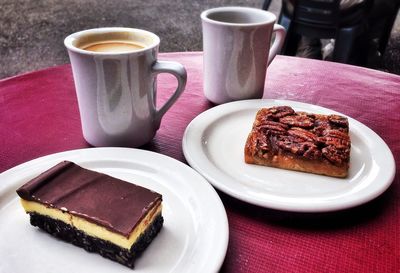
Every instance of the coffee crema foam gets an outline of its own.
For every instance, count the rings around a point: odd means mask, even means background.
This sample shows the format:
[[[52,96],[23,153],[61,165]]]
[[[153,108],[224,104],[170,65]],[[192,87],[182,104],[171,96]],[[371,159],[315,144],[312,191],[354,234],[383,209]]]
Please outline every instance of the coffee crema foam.
[[[81,46],[80,48],[87,51],[98,52],[112,53],[127,52],[137,51],[142,49],[145,48],[144,46],[134,42],[130,41],[119,41],[111,40],[109,41],[102,41]]]

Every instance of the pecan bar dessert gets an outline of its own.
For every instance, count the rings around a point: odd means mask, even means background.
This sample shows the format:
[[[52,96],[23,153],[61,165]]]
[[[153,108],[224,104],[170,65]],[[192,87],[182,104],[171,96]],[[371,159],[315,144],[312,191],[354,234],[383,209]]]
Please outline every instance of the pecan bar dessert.
[[[40,228],[54,236],[80,247],[90,252],[94,252],[133,269],[135,260],[153,240],[160,230],[163,224],[162,209],[162,195],[144,188],[101,173],[85,169],[71,162],[65,161],[60,163],[28,182],[17,190],[17,194],[21,197],[22,206],[30,216],[30,223]]]
[[[264,108],[258,111],[251,131],[247,139],[245,146],[244,155],[246,163],[255,164],[324,175],[338,177],[346,177],[348,173],[350,157],[351,142],[349,135],[349,126],[347,118],[339,115],[325,115],[300,112],[295,112],[290,106],[276,106],[278,107]]]

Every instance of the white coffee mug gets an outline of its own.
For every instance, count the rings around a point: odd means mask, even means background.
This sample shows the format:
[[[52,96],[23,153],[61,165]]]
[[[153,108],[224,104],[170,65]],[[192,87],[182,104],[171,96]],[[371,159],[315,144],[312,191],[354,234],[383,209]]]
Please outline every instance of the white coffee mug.
[[[144,30],[129,28],[99,28],[82,31],[72,34],[65,39],[64,43],[68,51],[71,63],[81,118],[83,134],[87,142],[95,146],[114,146],[137,147],[149,142],[154,136],[160,125],[162,117],[178,98],[183,91],[186,83],[186,71],[182,65],[176,62],[158,61],[157,57],[160,40],[158,36],[153,33]],[[161,108],[157,109],[156,104],[156,77],[158,73],[170,73],[178,79],[177,89]],[[115,48],[100,52],[89,49],[91,45],[114,45],[114,43],[132,43],[139,46],[135,50]]]
[[[204,93],[207,99],[216,104],[245,99],[259,99],[263,97],[264,87],[267,67],[271,62],[280,50],[283,44],[285,36],[285,30],[282,26],[275,24],[277,18],[273,13],[259,9],[246,7],[220,7],[207,10],[201,13],[203,37],[203,50],[204,54],[203,61]],[[273,33],[277,33],[271,47],[271,38]]]

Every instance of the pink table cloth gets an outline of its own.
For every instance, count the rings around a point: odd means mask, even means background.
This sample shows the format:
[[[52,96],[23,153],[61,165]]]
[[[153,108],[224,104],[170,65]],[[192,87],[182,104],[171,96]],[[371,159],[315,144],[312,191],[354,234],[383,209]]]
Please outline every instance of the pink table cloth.
[[[400,272],[399,237],[400,224],[399,219],[400,179],[397,173],[393,183],[386,192],[376,199],[364,205],[338,212],[311,214],[283,212],[250,205],[218,191],[227,211],[230,233],[228,250],[221,272]],[[322,106],[341,112],[360,121],[380,135],[392,151],[398,170],[400,159],[400,76],[347,65],[291,57],[277,56],[268,69],[264,98],[294,100]],[[0,81],[0,172],[24,162],[41,156],[72,149],[90,147],[83,138],[70,65],[64,65],[6,79]],[[181,145],[184,129],[194,117],[213,106],[204,97],[202,91],[202,52],[160,54],[160,59],[178,61],[186,67],[188,74],[186,91],[166,115],[155,138],[142,148],[158,152],[185,162]],[[171,77],[161,76],[158,95],[161,101],[166,99],[177,82]]]

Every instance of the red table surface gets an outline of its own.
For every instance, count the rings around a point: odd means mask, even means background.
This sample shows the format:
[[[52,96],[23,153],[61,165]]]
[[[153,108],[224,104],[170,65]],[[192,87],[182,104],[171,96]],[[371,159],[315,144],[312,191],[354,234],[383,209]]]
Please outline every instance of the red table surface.
[[[400,181],[398,173],[391,187],[378,198],[362,206],[338,212],[312,214],[283,212],[250,205],[219,192],[227,212],[230,233],[228,250],[221,272],[400,272],[399,237],[399,215]],[[360,121],[380,135],[390,148],[396,160],[396,169],[400,167],[400,77],[392,74],[341,64],[291,57],[277,56],[268,69],[264,98],[295,100],[323,106],[343,113]],[[89,147],[83,138],[70,65],[64,65],[6,79],[0,81],[0,172],[24,162],[42,156],[67,150]],[[160,59],[178,61],[186,67],[188,74],[186,91],[166,115],[155,138],[142,148],[155,151],[185,162],[181,146],[181,141],[185,128],[192,119],[212,106],[202,94],[202,52],[187,53],[170,53],[160,54]],[[176,83],[172,77],[161,76],[158,95],[162,101],[169,96]]]

